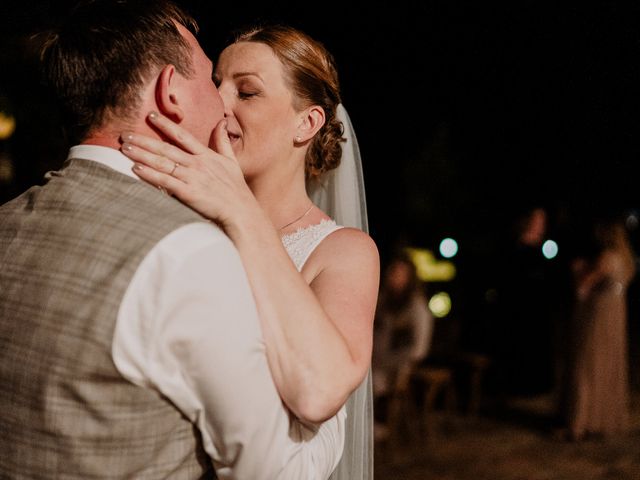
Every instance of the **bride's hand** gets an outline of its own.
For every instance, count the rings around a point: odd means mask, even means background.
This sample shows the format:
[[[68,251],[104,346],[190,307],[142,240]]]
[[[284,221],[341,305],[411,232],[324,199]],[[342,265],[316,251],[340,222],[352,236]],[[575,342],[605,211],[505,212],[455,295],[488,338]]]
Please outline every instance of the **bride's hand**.
[[[166,190],[184,203],[204,216],[219,223],[224,228],[228,228],[232,221],[237,221],[248,210],[256,206],[255,198],[248,187],[231,146],[226,128],[226,120],[222,120],[216,127],[213,133],[215,151],[205,146],[184,129],[167,118],[153,111],[147,118],[172,144],[143,135],[127,132],[123,133],[121,151],[135,162],[133,170],[140,178],[157,187]]]

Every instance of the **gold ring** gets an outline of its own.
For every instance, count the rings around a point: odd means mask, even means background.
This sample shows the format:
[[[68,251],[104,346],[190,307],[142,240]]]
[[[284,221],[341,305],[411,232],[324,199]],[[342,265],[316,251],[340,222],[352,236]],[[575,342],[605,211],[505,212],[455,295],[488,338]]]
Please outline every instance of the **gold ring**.
[[[173,167],[169,175],[173,176],[173,175],[176,170],[180,165],[180,164],[176,162]]]
[[[164,187],[160,185],[157,186],[157,187],[160,192],[166,195],[168,195],[168,193],[165,187]]]

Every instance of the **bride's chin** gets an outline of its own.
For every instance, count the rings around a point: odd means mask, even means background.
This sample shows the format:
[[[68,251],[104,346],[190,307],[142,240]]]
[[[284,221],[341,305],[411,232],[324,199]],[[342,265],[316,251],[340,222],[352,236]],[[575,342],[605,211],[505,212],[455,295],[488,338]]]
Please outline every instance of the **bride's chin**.
[[[240,168],[244,175],[246,180],[247,175],[249,172],[247,168],[247,163],[240,153],[234,149],[234,153],[236,154],[236,159],[240,167]]]
[[[240,165],[243,171],[244,171],[244,167],[246,163],[244,160],[242,153],[242,149],[237,147],[237,146],[232,145],[232,149],[234,153],[234,155],[236,159]]]

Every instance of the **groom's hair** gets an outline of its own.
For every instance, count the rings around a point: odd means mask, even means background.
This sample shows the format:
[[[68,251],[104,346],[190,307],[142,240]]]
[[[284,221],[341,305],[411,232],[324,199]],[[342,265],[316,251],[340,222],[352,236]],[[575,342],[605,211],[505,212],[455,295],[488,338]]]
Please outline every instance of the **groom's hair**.
[[[80,2],[58,27],[47,33],[41,52],[44,79],[58,99],[65,121],[65,125],[71,141],[81,141],[112,118],[127,119],[137,112],[140,102],[140,91],[145,82],[166,65],[174,65],[177,71],[186,77],[193,76],[191,48],[177,28],[178,23],[194,32],[198,31],[195,20],[170,1],[160,0],[90,0]]]

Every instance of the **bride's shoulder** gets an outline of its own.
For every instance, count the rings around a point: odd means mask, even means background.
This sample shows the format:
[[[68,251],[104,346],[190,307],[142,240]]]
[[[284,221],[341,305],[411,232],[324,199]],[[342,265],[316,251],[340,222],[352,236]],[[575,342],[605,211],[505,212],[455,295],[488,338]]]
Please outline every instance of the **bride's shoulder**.
[[[342,264],[346,263],[351,264],[354,262],[371,264],[376,267],[379,263],[379,255],[377,247],[374,241],[367,233],[355,228],[345,227],[336,230],[326,237],[317,248],[318,252],[325,260],[328,264]]]
[[[333,236],[334,241],[343,243],[344,244],[352,244],[358,246],[370,246],[375,247],[375,243],[369,235],[360,229],[349,227],[341,227],[334,232],[329,238]]]
[[[380,264],[378,250],[375,243],[370,236],[358,229],[344,227],[337,229],[324,238],[310,256],[303,269],[303,273],[310,283],[322,278],[324,283],[335,284],[337,278],[339,283],[345,285],[350,284],[359,288],[377,288],[379,277]]]

